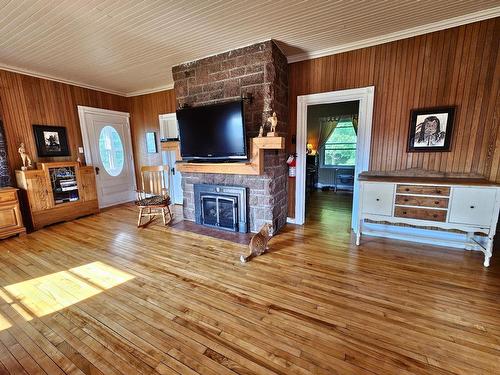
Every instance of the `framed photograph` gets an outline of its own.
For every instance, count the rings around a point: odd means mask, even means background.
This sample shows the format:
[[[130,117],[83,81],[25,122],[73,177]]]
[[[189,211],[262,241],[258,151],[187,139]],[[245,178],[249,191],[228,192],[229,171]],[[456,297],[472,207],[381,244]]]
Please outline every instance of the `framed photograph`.
[[[408,139],[408,152],[443,152],[450,151],[451,139],[454,119],[455,107],[441,107],[437,108],[417,109],[411,110],[410,119],[410,125]]]
[[[157,146],[156,133],[154,132],[146,132],[146,148],[148,153],[157,153]]]
[[[33,125],[33,128],[38,157],[43,157],[70,156],[67,139],[66,127],[39,125]]]

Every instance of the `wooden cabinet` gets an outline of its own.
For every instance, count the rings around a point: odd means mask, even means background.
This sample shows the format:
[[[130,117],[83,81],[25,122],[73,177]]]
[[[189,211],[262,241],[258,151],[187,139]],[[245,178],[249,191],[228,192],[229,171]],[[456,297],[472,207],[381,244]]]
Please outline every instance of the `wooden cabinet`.
[[[18,199],[17,191],[18,189],[10,187],[3,188],[0,188],[0,238],[4,238],[18,234],[24,234],[26,231],[23,222]]]
[[[86,167],[81,167],[80,170],[81,192],[81,196],[84,201],[97,201],[96,179],[94,169],[91,165]]]
[[[16,178],[18,186],[22,192],[22,198],[27,209],[25,215],[28,219],[30,227],[37,229],[47,225],[62,221],[72,220],[78,217],[98,212],[97,194],[94,170],[92,166],[80,167],[76,162],[63,162],[59,163],[41,163],[42,168],[36,170],[16,171]]]
[[[390,177],[366,177],[361,174],[360,179],[360,205],[359,228],[356,241],[359,246],[361,234],[366,234],[410,240],[419,242],[424,240],[422,232],[415,229],[414,234],[389,233],[392,229],[386,226],[382,233],[367,229],[368,225],[365,220],[395,224],[404,224],[418,228],[438,228],[446,230],[457,230],[465,233],[461,242],[456,245],[469,250],[474,249],[482,251],[485,256],[484,265],[488,267],[493,248],[493,241],[500,210],[500,186],[483,180],[451,179],[443,179],[393,178],[392,182]],[[438,239],[434,244],[440,244]]]

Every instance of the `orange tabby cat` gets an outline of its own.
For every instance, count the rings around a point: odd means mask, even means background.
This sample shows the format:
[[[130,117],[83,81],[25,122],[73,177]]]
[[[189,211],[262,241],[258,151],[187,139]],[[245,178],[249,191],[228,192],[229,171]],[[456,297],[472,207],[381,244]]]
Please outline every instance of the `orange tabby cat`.
[[[266,223],[260,230],[260,231],[253,236],[249,244],[249,252],[246,256],[242,255],[240,257],[240,262],[244,263],[251,259],[255,257],[263,254],[268,248],[267,244],[272,235],[273,228],[271,223]]]

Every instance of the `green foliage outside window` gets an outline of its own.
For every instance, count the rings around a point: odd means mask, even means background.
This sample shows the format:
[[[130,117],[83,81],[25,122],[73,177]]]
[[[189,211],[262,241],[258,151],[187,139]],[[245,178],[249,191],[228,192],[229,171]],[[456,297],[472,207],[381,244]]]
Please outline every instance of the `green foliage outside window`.
[[[323,149],[323,164],[326,166],[355,166],[356,146],[357,137],[352,122],[343,122],[337,124],[337,126],[326,143]]]

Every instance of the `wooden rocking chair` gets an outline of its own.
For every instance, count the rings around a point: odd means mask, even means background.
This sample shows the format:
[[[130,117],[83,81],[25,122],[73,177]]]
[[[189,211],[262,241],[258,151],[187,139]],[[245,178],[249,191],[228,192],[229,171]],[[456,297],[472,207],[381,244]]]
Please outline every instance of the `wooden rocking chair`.
[[[162,216],[164,225],[167,225],[166,214],[168,213],[170,219],[169,223],[173,218],[170,208],[171,201],[167,185],[167,181],[169,170],[169,166],[165,165],[160,166],[145,166],[141,167],[141,190],[137,190],[137,198],[135,204],[139,209],[138,227],[144,227],[151,223],[157,215]],[[142,222],[143,217],[147,217],[150,219],[143,224]]]

